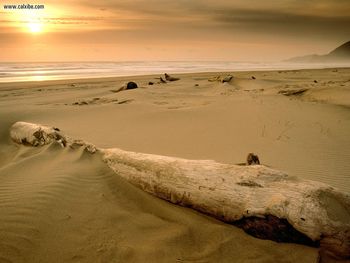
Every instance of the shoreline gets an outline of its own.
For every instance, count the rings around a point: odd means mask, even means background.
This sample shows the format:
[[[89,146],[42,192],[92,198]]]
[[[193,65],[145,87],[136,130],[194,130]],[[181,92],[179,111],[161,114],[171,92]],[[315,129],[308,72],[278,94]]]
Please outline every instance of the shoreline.
[[[169,72],[175,74],[184,74],[188,73],[193,74],[197,72],[230,72],[249,71],[253,72],[258,71],[285,70],[312,69],[335,68],[350,67],[349,63],[341,63],[319,64],[275,62],[265,63],[222,61],[187,61],[181,62],[171,61],[173,62],[157,61],[143,62],[74,62],[62,63],[58,62],[38,63],[29,63],[30,66],[20,63],[15,63],[15,67],[5,63],[2,64],[2,69],[0,81],[5,83],[12,82],[19,82],[70,79],[101,78],[131,76],[140,76],[157,74],[162,71]]]
[[[88,83],[112,82],[117,81],[130,81],[130,77],[135,80],[141,80],[147,78],[155,78],[161,76],[163,76],[165,72],[157,74],[128,75],[122,76],[110,76],[78,78],[74,78],[47,80],[36,80],[20,81],[0,82],[0,91],[7,87],[14,88],[20,85],[25,85],[30,87],[28,88],[36,87],[51,86],[55,85],[81,83],[81,84]],[[344,70],[350,69],[350,65],[349,67],[310,68],[304,69],[287,69],[255,70],[248,70],[250,69],[239,71],[216,71],[192,72],[176,73],[166,72],[180,77],[191,76],[223,75],[232,74],[236,75],[240,77],[245,77],[246,73],[253,74],[259,74],[275,72],[288,72],[313,71]]]

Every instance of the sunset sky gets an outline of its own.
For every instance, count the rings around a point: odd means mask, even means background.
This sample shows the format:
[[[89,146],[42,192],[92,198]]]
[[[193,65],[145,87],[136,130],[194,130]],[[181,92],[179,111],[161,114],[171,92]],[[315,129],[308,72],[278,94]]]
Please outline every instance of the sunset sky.
[[[275,61],[295,56],[315,53],[324,54],[350,39],[350,0],[246,0],[138,0],[134,1],[118,0],[97,1],[83,0],[65,0],[57,1],[45,0],[25,3],[34,4],[43,4],[46,8],[39,10],[4,10],[4,4],[22,4],[22,2],[7,0],[1,0],[0,37],[0,61],[88,61],[171,60],[218,60],[253,61]]]

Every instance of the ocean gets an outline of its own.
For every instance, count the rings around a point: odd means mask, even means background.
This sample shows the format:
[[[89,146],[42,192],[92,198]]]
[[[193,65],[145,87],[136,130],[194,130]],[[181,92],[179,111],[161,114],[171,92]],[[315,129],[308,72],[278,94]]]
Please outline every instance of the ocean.
[[[17,62],[9,63],[0,62],[0,82],[38,81],[48,80],[71,79],[86,78],[109,77],[156,74],[169,73],[211,72],[244,71],[275,70],[300,69],[315,68],[338,67],[348,66],[350,65],[334,64],[330,65],[318,64],[305,64],[278,62],[280,63],[244,62],[216,61],[151,61],[144,62],[141,61],[137,62],[34,62],[27,62],[21,63]]]

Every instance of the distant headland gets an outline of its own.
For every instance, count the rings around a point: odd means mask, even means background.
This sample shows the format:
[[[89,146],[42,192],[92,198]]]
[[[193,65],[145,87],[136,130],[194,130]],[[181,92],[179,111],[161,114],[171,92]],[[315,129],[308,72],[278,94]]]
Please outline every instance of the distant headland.
[[[285,61],[289,62],[306,62],[313,63],[334,62],[346,62],[350,61],[350,41],[349,41],[336,48],[327,54],[323,55],[318,55],[316,54],[297,57],[296,57],[291,58]]]

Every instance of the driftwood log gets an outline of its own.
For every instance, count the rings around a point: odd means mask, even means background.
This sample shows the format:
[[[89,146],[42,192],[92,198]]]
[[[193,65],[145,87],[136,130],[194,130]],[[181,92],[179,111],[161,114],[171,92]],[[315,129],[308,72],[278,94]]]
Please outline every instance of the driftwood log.
[[[350,258],[350,196],[322,183],[300,179],[289,176],[285,173],[261,165],[243,166],[219,163],[209,160],[192,160],[148,154],[129,152],[118,149],[96,149],[93,145],[68,138],[56,129],[51,127],[21,122],[17,122],[12,127],[10,133],[11,137],[15,142],[34,146],[38,146],[56,141],[64,147],[72,147],[78,144],[91,153],[101,151],[104,160],[117,174],[144,191],[175,204],[189,207],[219,219],[225,222],[239,226],[249,233],[257,237],[270,239],[280,242],[293,242],[321,247],[321,252],[336,258],[346,259]]]
[[[61,133],[60,129],[53,127],[42,125],[25,122],[17,122],[12,125],[10,132],[10,136],[13,141],[19,144],[27,145],[36,147],[46,145],[54,142],[58,143],[63,147],[69,147],[73,148],[80,147],[84,147],[87,152],[94,153],[98,150],[94,145],[81,140],[73,139]]]

